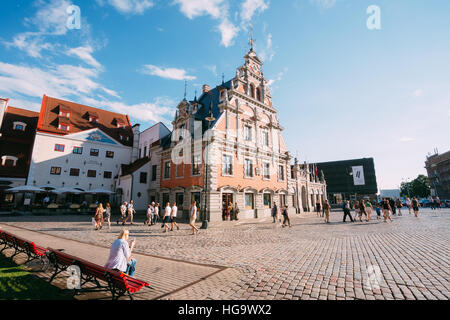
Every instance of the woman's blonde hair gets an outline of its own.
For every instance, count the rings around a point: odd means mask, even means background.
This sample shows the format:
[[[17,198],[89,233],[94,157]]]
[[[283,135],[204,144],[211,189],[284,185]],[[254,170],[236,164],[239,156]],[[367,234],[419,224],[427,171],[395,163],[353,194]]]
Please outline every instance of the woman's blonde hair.
[[[129,230],[125,229],[122,229],[118,238],[119,239],[123,239],[127,236],[129,235]]]
[[[102,203],[99,203],[98,207],[97,208],[103,209],[103,207]]]

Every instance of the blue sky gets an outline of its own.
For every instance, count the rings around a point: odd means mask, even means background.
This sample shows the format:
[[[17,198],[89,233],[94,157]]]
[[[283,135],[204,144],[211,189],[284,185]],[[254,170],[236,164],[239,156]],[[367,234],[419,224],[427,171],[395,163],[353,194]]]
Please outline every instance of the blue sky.
[[[264,73],[271,82],[274,103],[278,111],[288,149],[302,161],[328,161],[364,157],[374,157],[379,188],[396,188],[404,178],[412,178],[424,172],[425,156],[436,147],[441,152],[449,150],[450,125],[450,2],[446,0],[235,0],[96,0],[90,1],[62,0],[2,1],[3,14],[0,23],[0,97],[9,97],[13,106],[38,110],[43,94],[128,114],[144,128],[159,120],[170,124],[177,103],[184,95],[184,80],[188,80],[188,97],[193,98],[194,90],[201,91],[202,84],[218,85],[224,72],[226,80],[233,77],[248,48],[248,24],[252,20],[257,54],[265,60]],[[81,8],[81,29],[68,29],[66,8],[73,4]],[[381,30],[369,30],[365,24],[370,15],[365,12],[371,4],[380,7]]]

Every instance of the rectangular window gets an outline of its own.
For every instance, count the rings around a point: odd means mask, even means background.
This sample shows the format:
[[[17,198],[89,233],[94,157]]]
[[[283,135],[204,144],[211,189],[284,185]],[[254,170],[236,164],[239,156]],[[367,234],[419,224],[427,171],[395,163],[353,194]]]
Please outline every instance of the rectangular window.
[[[79,176],[80,170],[81,169],[75,168],[70,168],[70,170],[69,175],[72,176]]]
[[[285,206],[286,204],[286,196],[287,195],[283,194],[278,195],[280,196],[280,204],[281,206]]]
[[[254,194],[252,193],[246,193],[245,196],[245,208],[248,209],[254,209]]]
[[[143,158],[144,157],[148,156],[147,155],[147,148],[145,145],[144,150]]]
[[[244,139],[247,141],[251,141],[252,139],[252,127],[248,125],[245,125],[244,128]]]
[[[164,209],[162,208],[165,208],[168,201],[169,203],[169,193],[163,193],[163,195],[162,199],[163,199],[162,203],[160,207],[160,211]]]
[[[166,161],[164,164],[164,179],[169,179],[170,177],[171,162],[170,161]]]
[[[153,165],[152,168],[152,181],[156,181],[157,175],[157,165]]]
[[[141,172],[140,175],[140,183],[144,183],[143,184],[147,183],[147,172]]]
[[[262,145],[265,146],[269,146],[269,134],[267,130],[262,130]]]
[[[88,170],[87,175],[87,177],[91,177],[95,178],[96,176],[96,170]]]
[[[184,173],[184,165],[183,163],[176,166],[176,176],[179,177],[183,177]]]
[[[251,159],[245,159],[244,164],[244,175],[247,177],[253,177],[253,164]]]
[[[98,156],[99,154],[99,149],[90,149],[90,155],[93,156]]]
[[[17,124],[15,126],[14,124],[14,129],[17,130],[25,131],[24,130],[24,129],[23,125]]]
[[[284,167],[283,165],[279,165],[279,172],[278,174],[279,180],[284,180]]]
[[[141,158],[141,151],[142,151],[140,147],[139,152],[139,158]]]
[[[184,193],[176,193],[176,205],[181,208],[183,206],[184,200]]]
[[[200,175],[201,161],[201,155],[195,155],[193,156],[192,167],[192,175]]]
[[[64,152],[65,146],[66,145],[59,144],[55,144],[55,146],[54,150],[60,152]]]
[[[111,179],[112,177],[112,172],[108,171],[104,171],[104,178],[107,179]]]
[[[271,208],[271,194],[268,193],[264,193],[263,197],[264,207],[267,208]]]
[[[69,131],[70,126],[61,124],[59,125],[59,129],[65,131]]]
[[[83,147],[81,147],[75,146],[73,149],[73,154],[82,154],[83,150]]]
[[[270,179],[270,163],[266,162],[268,163],[263,163],[263,178],[266,179]]]
[[[112,151],[106,151],[106,157],[109,158],[114,158],[114,152]]]
[[[61,173],[61,167],[51,167],[50,174],[55,175],[60,175]]]
[[[222,160],[222,174],[225,175],[232,175],[233,173],[233,160],[231,155],[223,155]]]

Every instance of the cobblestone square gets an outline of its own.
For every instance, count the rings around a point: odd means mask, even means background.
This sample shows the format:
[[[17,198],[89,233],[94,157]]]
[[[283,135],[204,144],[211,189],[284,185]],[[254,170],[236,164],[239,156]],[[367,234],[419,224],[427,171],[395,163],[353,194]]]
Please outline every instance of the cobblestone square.
[[[136,277],[149,282],[156,288],[156,292],[149,290],[137,296],[138,299],[190,299],[194,300],[215,299],[330,299],[368,299],[446,300],[450,298],[449,267],[450,246],[449,235],[450,209],[435,210],[421,209],[419,219],[407,212],[400,216],[393,216],[393,222],[385,223],[374,215],[370,222],[342,222],[342,212],[336,211],[331,212],[331,221],[328,225],[314,213],[291,214],[292,228],[282,228],[280,223],[272,223],[272,218],[240,221],[227,221],[212,223],[207,230],[200,230],[199,235],[191,236],[187,224],[181,224],[181,230],[163,234],[159,224],[151,227],[142,225],[143,219],[137,219],[133,226],[128,225],[130,237],[136,239],[135,255],[138,261]],[[94,231],[89,216],[22,216],[20,217],[0,217],[0,227],[42,245],[65,248],[69,252],[103,265],[108,254],[108,248],[123,226],[113,223],[110,231],[106,226],[100,231]]]

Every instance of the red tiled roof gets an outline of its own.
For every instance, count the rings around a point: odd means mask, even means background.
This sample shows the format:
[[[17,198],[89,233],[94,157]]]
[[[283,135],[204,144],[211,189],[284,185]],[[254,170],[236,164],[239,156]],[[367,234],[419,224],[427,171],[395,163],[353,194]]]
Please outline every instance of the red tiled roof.
[[[95,128],[99,129],[126,146],[132,146],[133,140],[133,135],[130,122],[127,115],[117,113],[72,102],[60,99],[49,97],[44,95],[43,99],[37,127],[37,131],[52,133],[62,135],[71,134]],[[58,116],[61,108],[70,110],[70,114],[69,122],[64,124],[70,124],[70,132],[58,129],[59,119],[63,119]],[[89,122],[89,116],[93,116],[99,119],[95,122]],[[117,122],[125,124],[125,128],[117,128]],[[129,136],[128,140],[120,140],[120,135]]]

